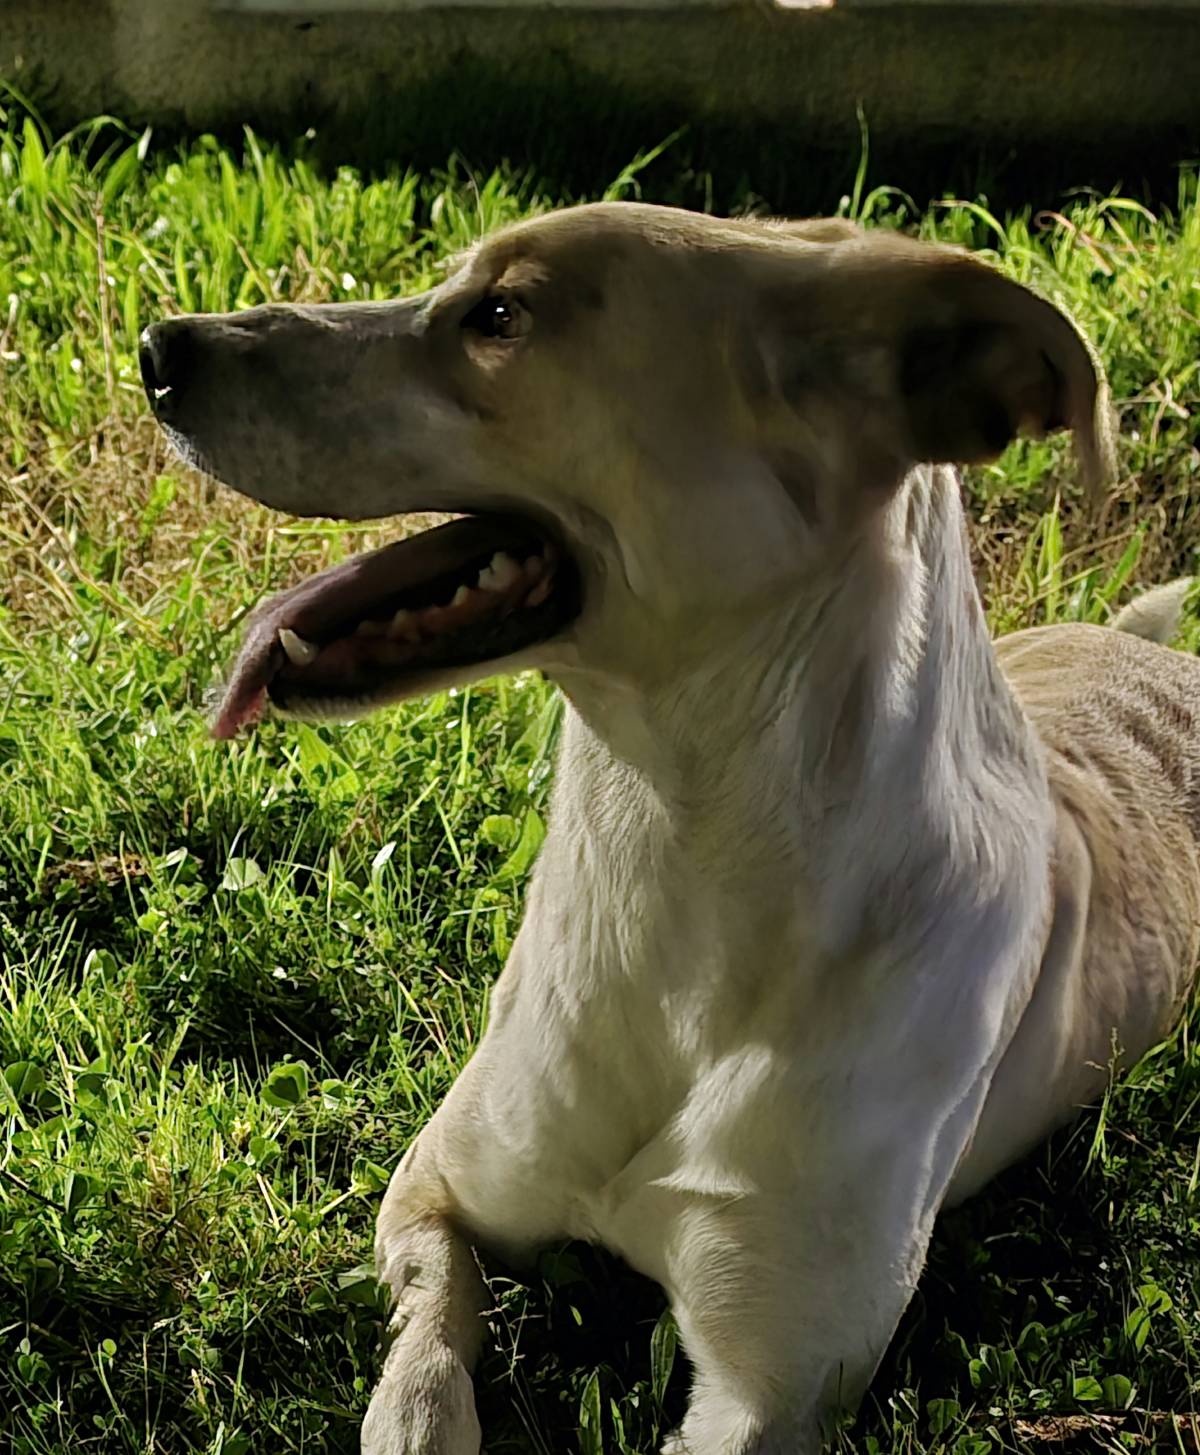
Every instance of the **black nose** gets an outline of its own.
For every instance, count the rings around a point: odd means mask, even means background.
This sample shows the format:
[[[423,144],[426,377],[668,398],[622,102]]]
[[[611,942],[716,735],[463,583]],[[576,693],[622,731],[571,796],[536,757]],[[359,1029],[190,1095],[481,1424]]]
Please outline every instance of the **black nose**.
[[[193,368],[195,352],[191,329],[185,320],[170,320],[148,326],[141,334],[139,344],[139,364],[145,392],[152,409],[159,418],[168,419],[177,409]]]

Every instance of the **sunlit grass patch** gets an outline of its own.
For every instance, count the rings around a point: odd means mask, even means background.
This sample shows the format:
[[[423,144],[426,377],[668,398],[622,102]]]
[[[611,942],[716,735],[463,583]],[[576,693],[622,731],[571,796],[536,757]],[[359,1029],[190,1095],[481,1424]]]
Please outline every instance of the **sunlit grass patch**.
[[[377,529],[280,520],[192,476],[168,457],[143,405],[134,351],[143,322],[182,309],[231,309],[275,299],[379,298],[430,286],[449,257],[492,227],[557,203],[523,175],[328,175],[248,134],[239,153],[202,137],[169,154],[109,123],[57,141],[14,109],[0,130],[0,1123],[0,1447],[18,1452],[352,1450],[375,1366],[381,1308],[368,1268],[372,1217],[387,1174],[471,1052],[518,919],[523,882],[541,839],[560,704],[536,677],[445,693],[346,728],[266,725],[248,742],[218,747],[205,737],[202,700],[245,611],[266,590],[377,538]],[[1090,1438],[1185,1448],[1200,1363],[1200,1058],[1195,1017],[1077,1124],[941,1226],[925,1281],[849,1446],[969,1455]],[[989,250],[998,265],[1066,303],[1097,342],[1111,376],[1122,425],[1120,488],[1101,522],[1082,511],[1066,439],[1021,445],[968,481],[975,544],[997,627],[1107,618],[1138,585],[1196,567],[1200,210],[1195,175],[1184,173],[1172,214],[1152,215],[1129,199],[1078,196],[1056,214],[995,219],[982,203],[950,200],[921,217],[896,193],[852,188],[843,210]],[[496,1269],[495,1341],[480,1384],[490,1450],[650,1452],[678,1415],[687,1374],[658,1294],[585,1249],[553,1253],[527,1287]],[[1200,648],[1200,617],[1191,614],[1183,645]]]

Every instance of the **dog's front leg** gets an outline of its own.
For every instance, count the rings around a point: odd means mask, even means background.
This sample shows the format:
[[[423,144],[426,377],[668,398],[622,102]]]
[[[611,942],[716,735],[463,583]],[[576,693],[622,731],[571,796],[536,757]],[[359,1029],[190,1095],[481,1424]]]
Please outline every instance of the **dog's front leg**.
[[[433,1160],[421,1141],[436,1125],[432,1123],[410,1149],[391,1179],[377,1221],[376,1256],[378,1275],[395,1301],[387,1329],[390,1343],[379,1382],[361,1430],[363,1455],[478,1455],[481,1435],[475,1410],[471,1371],[481,1343],[486,1293],[471,1247],[447,1215],[446,1200]]]
[[[839,1212],[789,1200],[769,1206],[753,1195],[742,1201],[695,1201],[672,1220],[665,1271],[682,1340],[694,1367],[693,1391],[683,1424],[665,1444],[663,1455],[817,1455],[831,1419],[860,1400],[915,1286],[925,1254],[929,1228],[897,1220],[888,1228],[879,1207],[845,1207]],[[861,1194],[866,1204],[878,1194],[864,1181]]]
[[[519,1158],[496,1134],[485,1113],[486,1089],[493,1077],[494,1038],[479,1049],[393,1174],[378,1214],[375,1251],[378,1275],[395,1302],[388,1326],[390,1345],[362,1430],[363,1455],[477,1455],[481,1438],[470,1375],[483,1339],[488,1296],[471,1244],[476,1241],[516,1265],[563,1231],[562,1213],[551,1194],[557,1184],[552,1168],[541,1162],[535,1179],[527,1175]]]

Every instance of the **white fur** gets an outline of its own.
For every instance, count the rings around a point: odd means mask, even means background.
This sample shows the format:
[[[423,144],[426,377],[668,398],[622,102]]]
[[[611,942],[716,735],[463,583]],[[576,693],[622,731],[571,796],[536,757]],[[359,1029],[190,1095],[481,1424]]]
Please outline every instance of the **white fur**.
[[[974,1132],[993,1073],[1028,999],[1047,934],[1053,812],[1036,741],[998,672],[981,615],[961,613],[963,593],[973,593],[953,472],[914,470],[889,512],[892,559],[883,570],[861,657],[821,629],[859,588],[854,561],[828,583],[828,606],[807,623],[781,615],[750,658],[734,652],[660,698],[621,702],[564,673],[569,709],[549,833],[529,892],[525,921],[498,987],[485,1040],[418,1142],[436,1159],[461,1227],[512,1256],[564,1235],[602,1241],[668,1290],[698,1376],[692,1408],[673,1448],[702,1454],[815,1448],[820,1414],[861,1394],[918,1279],[932,1223]],[[871,729],[860,771],[828,766],[840,709],[849,690],[865,692]],[[424,1198],[423,1179],[406,1163],[389,1188],[380,1231],[381,1266],[417,1253],[393,1228],[394,1209]],[[413,1406],[400,1444],[366,1441],[367,1450],[474,1450],[473,1437],[434,1445]],[[434,1370],[443,1348],[416,1355]]]

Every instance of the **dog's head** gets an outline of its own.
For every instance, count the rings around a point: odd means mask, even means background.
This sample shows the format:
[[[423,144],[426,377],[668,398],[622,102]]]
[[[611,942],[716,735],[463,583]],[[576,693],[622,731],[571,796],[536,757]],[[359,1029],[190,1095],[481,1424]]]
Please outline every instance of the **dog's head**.
[[[917,462],[989,460],[1017,433],[1075,428],[1086,476],[1098,479],[1107,465],[1106,395],[1093,353],[1058,309],[961,252],[828,220],[794,224],[733,223],[648,205],[608,204],[568,210],[511,227],[478,245],[440,286],[421,296],[382,304],[260,308],[233,315],[180,317],[151,327],[142,338],[143,379],[156,415],[186,456],[242,493],[293,513],[362,519],[419,510],[461,513],[467,517],[338,566],[269,601],[255,614],[215,723],[222,736],[257,716],[268,699],[295,716],[336,716],[504,669],[619,670],[661,679],[697,644],[798,599],[844,537],[875,517]]]

